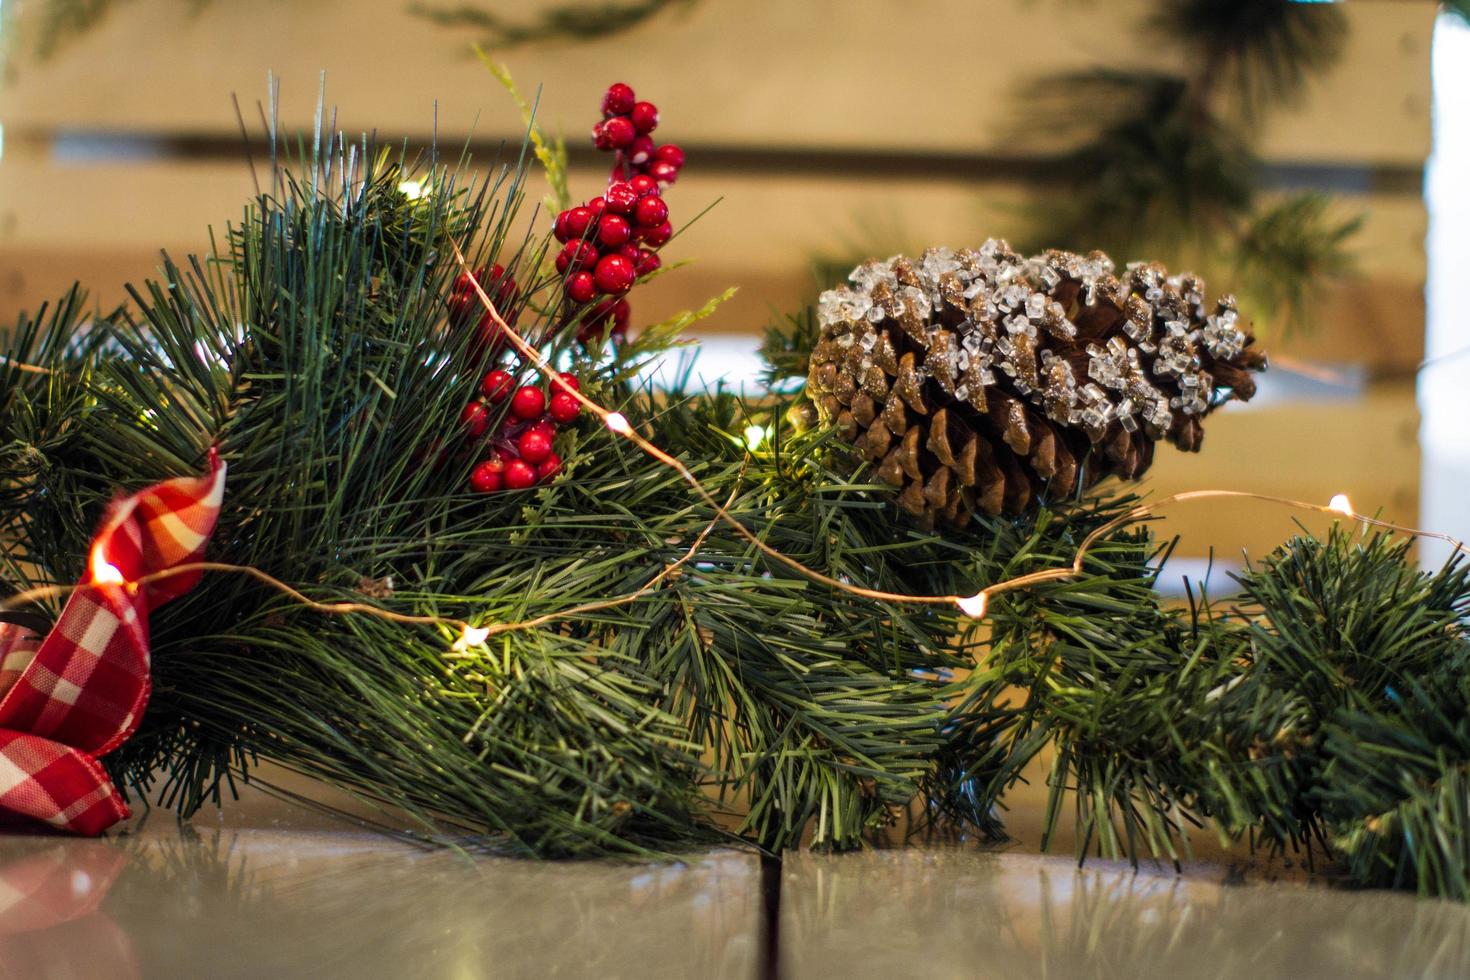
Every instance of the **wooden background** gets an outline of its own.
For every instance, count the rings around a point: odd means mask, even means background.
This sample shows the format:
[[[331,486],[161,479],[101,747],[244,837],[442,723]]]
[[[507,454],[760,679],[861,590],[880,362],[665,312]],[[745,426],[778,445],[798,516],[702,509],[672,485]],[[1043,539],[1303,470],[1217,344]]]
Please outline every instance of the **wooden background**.
[[[736,284],[742,293],[704,327],[710,333],[749,335],[812,296],[814,256],[973,243],[1015,227],[1015,207],[1034,192],[1004,135],[1024,106],[1025,82],[1039,73],[1102,64],[1167,64],[1172,57],[1136,26],[1151,4],[1137,0],[704,0],[605,42],[520,49],[503,57],[525,88],[542,85],[541,122],[581,140],[607,82],[623,78],[662,107],[663,134],[689,150],[690,166],[669,197],[681,217],[724,199],[676,244],[677,256],[698,264],[649,286],[638,313],[655,318]],[[43,64],[25,51],[28,13],[6,4],[11,53],[0,98],[0,323],[81,279],[104,304],[122,298],[121,284],[151,275],[161,247],[178,254],[204,245],[207,231],[237,215],[251,192],[229,96],[250,107],[265,96],[268,70],[282,79],[282,116],[289,127],[311,125],[321,72],[344,129],[423,139],[437,121],[441,141],[516,139],[521,128],[514,107],[466,50],[470,37],[406,14],[404,0],[215,0],[197,11],[189,0],[128,0],[98,27]],[[1424,212],[1418,176],[1430,147],[1429,53],[1435,10],[1427,0],[1354,0],[1343,7],[1352,27],[1343,60],[1294,107],[1267,118],[1259,138],[1277,185],[1341,191],[1343,211],[1366,215],[1356,246],[1362,275],[1327,305],[1316,334],[1273,348],[1312,361],[1359,366],[1380,383],[1311,401],[1295,397],[1213,419],[1202,457],[1161,453],[1150,484],[1161,491],[1209,484],[1318,499],[1346,489],[1359,507],[1413,521],[1418,500],[1417,416],[1407,382],[1423,351]],[[1260,551],[1290,532],[1289,515],[1197,505],[1170,525],[1185,534],[1184,553]],[[588,197],[601,187],[602,167],[574,172],[574,193]],[[496,3],[496,10],[519,17],[552,3]]]

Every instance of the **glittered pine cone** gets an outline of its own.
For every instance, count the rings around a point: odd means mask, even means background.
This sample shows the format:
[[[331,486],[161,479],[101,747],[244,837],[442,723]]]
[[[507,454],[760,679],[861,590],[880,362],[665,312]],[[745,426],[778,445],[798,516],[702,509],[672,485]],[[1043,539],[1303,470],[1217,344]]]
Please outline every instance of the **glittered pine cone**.
[[[820,339],[810,359],[809,391],[824,421],[836,423],[883,480],[901,489],[899,504],[927,525],[937,519],[963,527],[977,508],[991,514],[1024,512],[1042,497],[1064,497],[1109,475],[1136,479],[1151,465],[1155,442],[1165,438],[1186,452],[1200,449],[1203,416],[1230,399],[1248,400],[1256,392],[1251,373],[1267,366],[1228,295],[1207,310],[1202,280],[1191,274],[1171,276],[1158,263],[1133,263],[1118,277],[1112,260],[1098,251],[1085,256],[1055,250],[1023,259],[1003,241],[989,240],[978,250],[928,249],[918,261],[902,256],[858,266],[847,285],[824,293],[819,304]]]

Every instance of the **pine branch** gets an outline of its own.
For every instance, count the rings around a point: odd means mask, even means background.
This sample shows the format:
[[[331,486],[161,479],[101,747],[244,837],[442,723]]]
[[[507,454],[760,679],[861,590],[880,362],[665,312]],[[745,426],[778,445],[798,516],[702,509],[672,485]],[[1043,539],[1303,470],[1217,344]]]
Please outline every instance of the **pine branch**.
[[[1163,549],[1138,525],[1096,543],[1077,577],[996,595],[983,624],[947,607],[876,603],[815,583],[754,549],[666,467],[589,420],[560,439],[565,475],[530,492],[478,495],[465,489],[475,455],[457,417],[493,358],[448,321],[453,239],[479,264],[502,263],[522,285],[511,313],[555,362],[575,365],[585,391],[677,456],[740,524],[776,550],[836,578],[899,594],[962,595],[1032,570],[1068,566],[1086,534],[1133,506],[1127,495],[1061,502],[1015,518],[978,516],[966,530],[924,531],[899,519],[893,496],[825,431],[805,428],[802,391],[747,402],[728,393],[654,392],[638,379],[642,365],[679,344],[678,330],[713,306],[673,319],[611,356],[573,347],[550,299],[560,282],[541,274],[548,240],[517,231],[531,155],[478,181],[430,158],[428,174],[366,142],[351,149],[331,138],[300,147],[211,254],[166,264],[123,311],[88,321],[78,294],[17,324],[0,349],[0,531],[7,582],[67,582],[78,573],[98,510],[113,492],[196,470],[212,445],[231,465],[211,558],[261,568],[317,600],[362,599],[363,581],[392,582],[371,600],[395,611],[501,624],[551,617],[460,656],[441,630],[362,617],[323,617],[242,576],[214,575],[152,618],[154,697],[137,735],[106,762],[122,783],[186,814],[224,797],[265,758],[412,817],[425,836],[552,856],[663,851],[715,836],[714,816],[733,810],[737,836],[765,847],[855,847],[918,796],[940,817],[999,838],[1004,796],[1043,749],[1054,751],[1046,835],[1070,805],[1083,853],[1178,858],[1195,823],[1283,848],[1341,845],[1357,878],[1466,898],[1470,573],[1457,563],[1429,576],[1413,568],[1406,543],[1343,531],[1292,540],[1244,575],[1233,602],[1168,606],[1153,587]],[[775,374],[801,360],[809,326],[769,340]],[[772,443],[753,452],[739,435],[752,425],[770,428]],[[419,175],[433,192],[411,200],[398,186]],[[566,610],[615,596],[631,601],[571,615]]]
[[[1149,250],[1171,256],[1205,250],[1234,224],[1236,216],[1249,207],[1257,161],[1241,135],[1221,119],[1201,112],[1186,78],[1154,72],[1123,72],[1105,69],[1044,80],[1043,104],[1028,108],[1028,117],[1038,122],[1064,116],[1089,120],[1087,135],[1062,155],[1061,166],[1075,193],[1036,204],[1032,225],[1039,244],[1087,251],[1096,248],[1131,260]]]
[[[1270,106],[1292,103],[1312,78],[1335,63],[1346,35],[1346,19],[1329,6],[1273,0],[1161,0],[1150,22],[1156,36],[1185,50],[1187,68],[1179,73],[1108,68],[1044,78],[1025,92],[1025,116],[1015,135],[1041,149],[1052,149],[1058,130],[1069,135],[1059,157],[1070,191],[1036,203],[1022,251],[1058,244],[1078,251],[1099,248],[1130,260],[1148,255],[1207,274],[1233,267],[1262,303],[1267,317],[1288,331],[1311,326],[1313,301],[1352,266],[1343,248],[1360,222],[1327,220],[1325,199],[1306,195],[1263,209],[1257,204],[1259,161],[1247,136]],[[1058,119],[1078,124],[1058,128]]]
[[[701,833],[701,786],[719,802],[748,801],[742,833],[772,848],[803,840],[847,848],[914,795],[936,741],[945,685],[912,673],[949,663],[953,618],[865,604],[821,589],[752,553],[745,540],[722,526],[707,536],[684,572],[629,606],[568,620],[562,627],[509,633],[481,658],[445,659],[450,637],[363,620],[323,620],[242,578],[216,575],[154,617],[155,696],[140,731],[108,764],[127,784],[187,813],[221,796],[262,757],[410,812],[427,832],[467,831],[531,853],[558,855],[667,846]],[[535,493],[480,497],[463,490],[471,457],[460,452],[456,417],[481,375],[463,336],[445,332],[445,302],[455,270],[444,263],[446,237],[475,228],[476,263],[505,262],[526,286],[523,313],[535,318],[542,243],[515,246],[509,235],[523,197],[523,172],[504,183],[459,185],[452,173],[435,174],[432,195],[410,202],[396,188],[412,171],[364,144],[361,173],[343,184],[329,152],[304,146],[309,178],[285,170],[212,256],[164,265],[162,279],[133,292],[134,306],[115,325],[118,348],[83,389],[92,403],[68,442],[84,450],[99,484],[124,487],[195,469],[211,444],[230,462],[230,485],[212,547],[218,559],[261,568],[319,599],[350,597],[362,579],[394,579],[390,608],[509,622],[632,591],[654,576],[714,518],[675,474],[596,429],[574,434],[565,447],[568,477]],[[801,436],[754,461],[729,434],[783,405],[747,407],[731,397],[657,397],[635,386],[630,368],[670,344],[695,311],[604,363],[583,362],[586,390],[670,443],[739,519],[782,550],[891,590],[944,582],[952,552],[931,536],[893,533],[886,493],[839,481],[824,467],[821,435]],[[51,577],[87,550],[84,522],[64,540],[39,543]]]
[[[94,406],[87,389],[100,363],[113,352],[111,325],[106,319],[91,317],[85,306],[85,294],[74,287],[54,305],[43,305],[34,316],[21,315],[13,329],[0,334],[0,579],[17,590],[38,582],[47,559],[58,554],[62,578],[69,579],[79,572],[85,559],[84,551],[67,551],[79,537],[85,536],[115,489],[98,476],[97,460],[74,437]]]
[[[1294,103],[1311,77],[1334,65],[1340,55],[1349,28],[1344,13],[1330,6],[1298,3],[1291,0],[1162,0],[1151,24],[1158,32],[1193,50],[1193,60],[1205,66],[1200,82],[1210,88],[1227,91],[1249,118],[1259,116],[1270,104]]]
[[[767,326],[760,350],[761,357],[768,367],[762,379],[767,388],[792,381],[804,382],[809,373],[810,356],[820,337],[820,328],[814,311],[809,308],[797,315],[788,317],[783,321]]]
[[[1240,231],[1235,248],[1235,272],[1242,292],[1250,293],[1251,307],[1287,326],[1313,327],[1315,300],[1330,285],[1354,274],[1357,264],[1347,245],[1362,227],[1363,213],[1339,220],[1329,214],[1333,201],[1325,195],[1304,192],[1287,198],[1258,212]]]
[[[569,3],[548,8],[533,19],[519,20],[506,17],[485,8],[468,5],[449,7],[415,3],[410,5],[409,12],[445,27],[471,29],[481,37],[480,44],[488,50],[506,50],[533,44],[562,41],[572,42],[604,39],[634,29],[672,9],[691,6],[698,0],[627,0],[627,2]]]

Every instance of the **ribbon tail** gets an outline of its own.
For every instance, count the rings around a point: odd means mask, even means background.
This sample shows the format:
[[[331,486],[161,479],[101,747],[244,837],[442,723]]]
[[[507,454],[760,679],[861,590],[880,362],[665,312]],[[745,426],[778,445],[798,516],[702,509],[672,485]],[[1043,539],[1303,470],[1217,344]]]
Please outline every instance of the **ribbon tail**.
[[[55,828],[86,836],[96,836],[130,815],[129,808],[101,765],[88,754],[45,738],[8,730],[0,730],[0,810],[41,821]]]

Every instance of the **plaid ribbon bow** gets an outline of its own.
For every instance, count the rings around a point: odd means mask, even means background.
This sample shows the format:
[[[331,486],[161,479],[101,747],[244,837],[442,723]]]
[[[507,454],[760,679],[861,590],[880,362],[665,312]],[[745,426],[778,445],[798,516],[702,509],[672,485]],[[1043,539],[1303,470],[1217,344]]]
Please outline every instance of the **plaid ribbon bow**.
[[[43,641],[19,625],[0,624],[0,812],[21,815],[77,834],[96,835],[130,814],[127,805],[97,760],[130,738],[141,718],[151,689],[148,620],[150,610],[192,589],[202,574],[196,569],[143,586],[132,584],[148,575],[200,560],[217,518],[224,490],[225,466],[211,450],[209,475],[168,480],[114,503],[93,542],[88,573]]]

